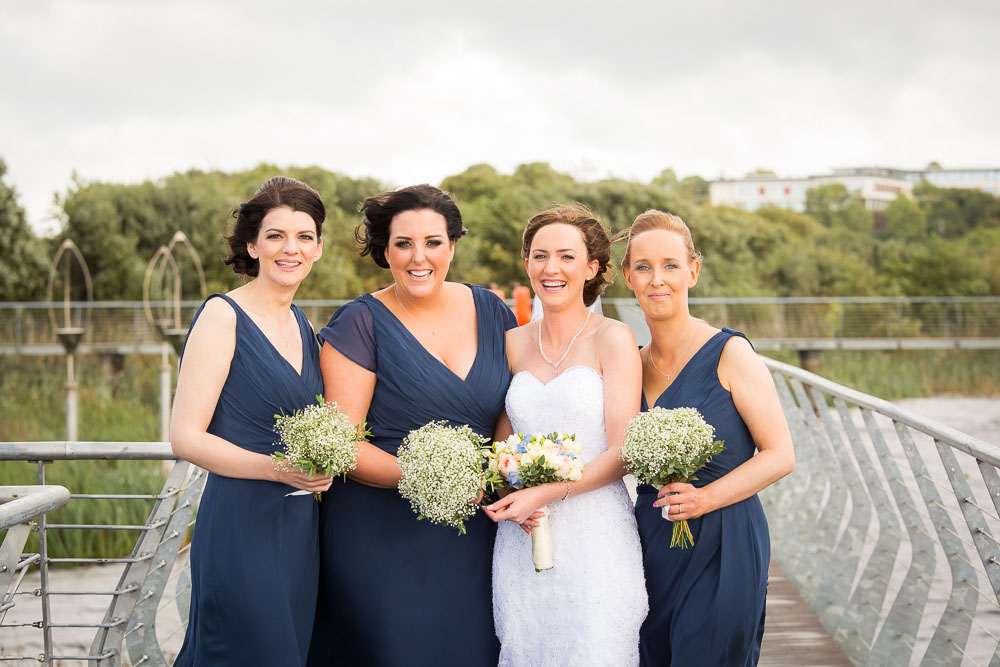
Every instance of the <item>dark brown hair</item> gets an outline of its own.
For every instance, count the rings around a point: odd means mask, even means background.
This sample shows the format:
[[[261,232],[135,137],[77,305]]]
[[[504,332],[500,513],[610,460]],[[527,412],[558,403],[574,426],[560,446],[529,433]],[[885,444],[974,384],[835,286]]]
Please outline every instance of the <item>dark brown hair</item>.
[[[323,224],[326,214],[324,205],[318,192],[308,185],[296,179],[279,175],[271,178],[261,185],[250,200],[240,205],[231,212],[235,222],[232,233],[225,238],[230,248],[230,255],[223,261],[227,265],[231,265],[235,273],[255,277],[259,271],[259,261],[250,255],[246,244],[256,242],[263,218],[272,210],[281,207],[287,207],[294,211],[307,213],[315,222],[317,237],[321,237]]]
[[[677,233],[682,237],[687,253],[687,260],[692,263],[702,261],[702,256],[695,248],[690,230],[686,224],[679,216],[654,209],[650,209],[639,215],[634,221],[630,227],[617,234],[614,240],[627,239],[627,243],[622,263],[624,267],[629,268],[631,244],[631,238],[643,232],[658,229]]]
[[[528,259],[532,240],[540,228],[551,224],[560,223],[574,226],[581,232],[588,255],[588,261],[598,260],[599,264],[596,275],[584,284],[583,295],[584,304],[588,307],[594,303],[611,281],[606,274],[610,265],[611,249],[611,242],[607,231],[596,214],[582,205],[561,205],[541,211],[530,220],[523,233],[521,255],[522,259]]]
[[[385,255],[389,239],[391,222],[395,215],[406,211],[427,209],[438,213],[443,216],[449,241],[455,242],[467,233],[467,229],[463,226],[461,213],[456,203],[449,194],[435,187],[425,184],[420,184],[382,193],[366,198],[361,206],[362,222],[355,229],[355,238],[362,256],[370,255],[375,263],[382,268],[389,268]]]

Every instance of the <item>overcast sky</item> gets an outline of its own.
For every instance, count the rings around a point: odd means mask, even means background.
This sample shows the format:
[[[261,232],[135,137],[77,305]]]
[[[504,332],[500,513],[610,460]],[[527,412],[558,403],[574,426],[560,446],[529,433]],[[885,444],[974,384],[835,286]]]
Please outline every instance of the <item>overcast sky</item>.
[[[33,225],[44,233],[53,229],[53,195],[68,190],[74,171],[80,179],[135,182],[191,168],[240,170],[264,161],[281,165],[316,165],[353,176],[372,176],[397,185],[437,181],[474,163],[487,162],[506,172],[522,162],[546,161],[585,180],[614,176],[647,180],[669,166],[681,176],[734,177],[761,166],[791,177],[826,172],[832,167],[872,165],[918,168],[935,159],[947,167],[1000,165],[1000,1],[893,0],[635,1],[375,2],[136,2],[132,0],[0,1],[0,151]]]

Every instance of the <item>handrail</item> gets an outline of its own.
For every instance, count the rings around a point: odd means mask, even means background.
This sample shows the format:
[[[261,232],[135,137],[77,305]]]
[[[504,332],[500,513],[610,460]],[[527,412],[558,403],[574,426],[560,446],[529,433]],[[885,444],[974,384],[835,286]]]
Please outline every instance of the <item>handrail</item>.
[[[884,665],[998,664],[1000,656],[1000,526],[1000,447],[878,398],[845,387],[793,366],[766,358],[796,446],[796,472],[761,492],[771,530],[773,555],[826,628],[855,664]]]
[[[8,529],[13,526],[27,522],[43,514],[59,508],[66,504],[70,500],[69,492],[65,487],[56,485],[44,486],[0,486],[0,530]]]
[[[121,666],[123,645],[127,648],[132,664],[167,666],[170,660],[162,650],[156,628],[166,605],[164,599],[168,583],[173,587],[165,601],[176,603],[180,631],[186,624],[190,585],[187,560],[177,558],[188,551],[187,537],[208,474],[184,460],[176,458],[167,442],[0,442],[0,460],[31,461],[38,465],[40,482],[44,485],[45,467],[55,461],[94,460],[174,460],[161,489],[147,494],[72,494],[63,487],[0,487],[0,504],[8,497],[11,501],[0,505],[0,517],[24,518],[26,502],[34,503],[33,510],[93,501],[151,501],[152,506],[144,525],[122,525],[115,523],[47,523],[43,513],[38,519],[39,552],[16,561],[32,527],[27,522],[12,525],[0,551],[0,590],[10,590],[0,601],[0,629],[4,628],[4,613],[12,607],[18,587],[30,566],[38,564],[42,586],[32,593],[39,598],[41,619],[13,623],[17,626],[32,626],[41,630],[41,642],[32,646],[43,650],[27,655],[0,655],[0,661],[34,660],[49,665],[66,660],[80,660],[93,665]],[[51,531],[134,531],[138,534],[132,552],[119,557],[49,557],[46,536]],[[121,564],[119,583],[104,590],[54,590],[49,583],[49,565],[55,563],[90,564]],[[81,595],[111,596],[102,621],[65,617],[65,612],[50,613],[50,602]],[[66,655],[52,635],[72,629],[91,629],[96,633],[86,654]],[[3,559],[14,553],[16,567],[4,568]],[[50,500],[54,490],[59,497]],[[12,546],[12,534],[18,543]]]
[[[34,486],[0,486],[0,530],[8,531],[0,545],[0,623],[4,620],[8,611],[15,606],[14,597],[30,566],[43,560],[39,554],[24,554],[23,550],[37,517],[44,523],[44,514],[64,506],[70,499],[69,491],[65,487],[53,485]]]
[[[962,451],[994,466],[1000,468],[1000,447],[971,436],[938,421],[925,417],[887,401],[841,385],[792,365],[765,357],[767,366],[774,372],[805,382],[824,392],[838,396],[850,403],[876,411],[896,421],[917,429],[938,440],[946,441]]]
[[[901,304],[956,303],[975,304],[1000,303],[1000,296],[942,296],[796,296],[700,297],[693,296],[688,299],[690,304],[846,304]],[[68,305],[72,308],[143,308],[144,302],[140,300],[114,300],[112,301],[71,301]],[[333,299],[299,299],[294,302],[301,307],[337,307],[350,301],[350,299],[335,298]],[[0,309],[48,309],[48,301],[0,301]],[[602,303],[613,305],[621,303],[634,304],[634,297],[602,297]],[[198,300],[181,300],[180,305],[186,308],[198,307],[202,302]],[[171,301],[150,301],[151,306],[172,305]]]
[[[90,460],[176,460],[168,442],[118,442],[96,441],[46,441],[28,442],[0,442],[0,460],[27,461]]]

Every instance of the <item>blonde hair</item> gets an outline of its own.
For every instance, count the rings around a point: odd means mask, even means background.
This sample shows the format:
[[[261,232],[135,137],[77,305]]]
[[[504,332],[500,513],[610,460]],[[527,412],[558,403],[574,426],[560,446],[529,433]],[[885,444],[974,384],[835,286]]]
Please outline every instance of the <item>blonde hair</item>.
[[[681,236],[687,251],[687,261],[692,262],[701,262],[704,257],[695,249],[690,230],[687,225],[679,216],[667,212],[651,209],[639,215],[629,227],[616,235],[616,241],[623,238],[628,239],[622,263],[623,267],[628,267],[630,262],[631,238],[641,233],[652,230],[662,230],[674,232]]]

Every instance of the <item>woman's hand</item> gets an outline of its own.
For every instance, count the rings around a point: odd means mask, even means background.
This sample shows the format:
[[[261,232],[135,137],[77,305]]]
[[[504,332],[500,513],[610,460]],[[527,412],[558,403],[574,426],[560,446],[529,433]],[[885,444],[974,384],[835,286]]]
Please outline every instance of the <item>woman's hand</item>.
[[[333,480],[333,476],[321,475],[310,475],[297,470],[293,471],[283,470],[275,468],[275,473],[274,480],[294,487],[302,490],[314,493],[319,493],[327,491],[331,486]]]
[[[659,507],[670,506],[669,519],[674,521],[695,519],[715,509],[711,494],[706,487],[698,488],[688,483],[671,483],[661,488],[658,493],[658,498],[653,505]]]
[[[521,525],[525,532],[530,533],[530,528],[538,525],[537,521],[543,514],[539,509],[553,500],[551,485],[541,485],[515,491],[506,495],[502,498],[484,508],[487,515],[494,521],[512,520]]]

